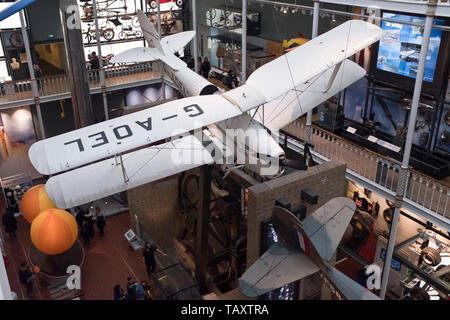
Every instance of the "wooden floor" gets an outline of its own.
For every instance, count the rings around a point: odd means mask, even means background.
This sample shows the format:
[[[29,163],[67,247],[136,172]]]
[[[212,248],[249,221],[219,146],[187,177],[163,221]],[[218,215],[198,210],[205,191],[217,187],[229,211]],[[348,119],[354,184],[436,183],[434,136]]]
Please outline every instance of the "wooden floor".
[[[89,247],[85,246],[85,261],[82,267],[82,289],[84,293],[81,300],[113,300],[113,287],[118,284],[125,288],[129,275],[139,281],[145,280],[152,286],[152,292],[155,297],[162,295],[160,290],[147,274],[141,251],[133,251],[124,236],[125,232],[131,228],[129,213],[125,212],[108,218],[104,235],[96,234]],[[28,261],[27,254],[28,248],[31,242],[29,234],[30,224],[19,216],[17,238],[9,241],[9,235],[4,236],[6,243],[7,257],[10,262],[6,268],[12,291],[16,293],[19,300],[50,300],[51,296],[46,286],[39,279],[35,283],[35,294],[31,297],[27,296],[25,286],[20,284],[18,276],[18,267],[22,261]]]

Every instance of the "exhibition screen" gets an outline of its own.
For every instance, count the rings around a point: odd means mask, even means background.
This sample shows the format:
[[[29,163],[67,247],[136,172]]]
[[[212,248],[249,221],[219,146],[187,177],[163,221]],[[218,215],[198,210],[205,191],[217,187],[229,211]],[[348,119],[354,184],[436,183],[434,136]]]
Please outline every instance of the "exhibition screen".
[[[383,21],[381,27],[386,31],[386,35],[380,40],[376,67],[381,70],[390,72],[412,78],[416,78],[421,49],[424,27],[395,22]],[[433,82],[442,36],[442,30],[432,29],[426,61],[424,77],[424,81]],[[425,24],[425,17],[420,17],[387,12],[383,12],[383,18],[415,23]],[[444,25],[444,20],[440,19],[434,19],[434,25]]]

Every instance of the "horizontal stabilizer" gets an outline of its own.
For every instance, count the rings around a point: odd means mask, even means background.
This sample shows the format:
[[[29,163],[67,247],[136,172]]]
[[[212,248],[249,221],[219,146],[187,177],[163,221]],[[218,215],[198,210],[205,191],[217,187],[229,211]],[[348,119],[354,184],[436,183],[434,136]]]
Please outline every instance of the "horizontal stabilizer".
[[[145,47],[140,48],[135,48],[129,49],[121,53],[116,55],[110,59],[110,63],[138,63],[149,62],[153,61],[158,60],[160,56],[158,52],[151,48]]]
[[[350,20],[327,32],[311,40],[288,53],[262,66],[251,74],[246,83],[246,84],[259,89],[265,96],[267,102],[277,98],[282,94],[310,80],[353,55],[368,46],[379,40],[384,35],[385,31],[373,24],[368,23],[361,20]]]
[[[186,31],[164,37],[161,41],[161,44],[166,54],[169,53],[173,54],[179,51],[185,47],[194,37],[195,35],[195,31]]]
[[[304,231],[311,241],[319,254],[325,261],[329,261],[334,254],[356,210],[356,205],[351,199],[344,197],[338,197],[329,201],[310,215],[305,218],[302,222]]]
[[[182,138],[126,154],[121,157],[112,158],[99,162],[65,173],[51,177],[46,184],[46,190],[51,200],[60,208],[64,209],[74,207],[154,181],[206,164],[214,163],[211,156],[198,139],[193,136],[188,136]]]
[[[285,242],[280,242],[270,247],[243,275],[239,280],[240,289],[245,296],[252,297],[256,297],[308,276],[319,271],[319,268],[313,263],[309,257],[298,248],[294,248]]]

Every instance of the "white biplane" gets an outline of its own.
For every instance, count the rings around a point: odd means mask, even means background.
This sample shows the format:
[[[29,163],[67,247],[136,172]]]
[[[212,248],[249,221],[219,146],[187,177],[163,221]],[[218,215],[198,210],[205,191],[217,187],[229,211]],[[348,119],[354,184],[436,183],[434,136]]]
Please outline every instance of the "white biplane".
[[[285,159],[285,153],[268,131],[280,129],[364,76],[366,71],[348,58],[382,38],[384,31],[372,24],[359,20],[348,21],[284,55],[264,65],[252,73],[245,84],[227,92],[222,92],[208,81],[188,68],[174,53],[186,46],[195,34],[189,31],[169,36],[161,39],[150,20],[141,10],[137,13],[148,47],[130,49],[116,56],[111,62],[132,62],[161,61],[164,73],[171,78],[185,98],[76,130],[37,142],[29,149],[29,157],[33,165],[40,174],[53,176],[46,182],[46,191],[53,202],[60,208],[69,208],[117,193],[206,164],[223,163],[224,153],[212,151],[208,146],[213,145],[213,150],[225,150],[230,143],[224,132],[231,129],[241,129],[244,134],[233,140],[234,147],[257,159],[257,166],[264,167]],[[174,152],[190,151],[190,158],[197,161],[175,161]],[[265,133],[257,139],[248,138],[255,129]],[[203,132],[201,137],[191,134],[194,130]],[[276,167],[279,174],[284,169]],[[271,172],[270,177],[278,174]]]

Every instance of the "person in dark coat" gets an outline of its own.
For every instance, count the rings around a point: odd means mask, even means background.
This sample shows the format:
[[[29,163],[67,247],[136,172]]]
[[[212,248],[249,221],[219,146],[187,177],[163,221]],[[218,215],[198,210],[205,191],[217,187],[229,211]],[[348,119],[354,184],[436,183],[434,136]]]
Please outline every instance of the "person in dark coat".
[[[100,214],[100,210],[97,206],[97,222],[96,220],[97,227],[99,231],[99,233],[103,235],[104,233],[104,227],[107,225],[106,220],[104,216]]]
[[[148,274],[149,274],[155,271],[156,267],[156,262],[154,253],[157,251],[163,255],[165,256],[167,255],[155,246],[154,246],[148,242],[147,242],[143,251],[143,256],[147,269]]]
[[[5,228],[5,231],[10,234],[10,239],[12,240],[16,238],[17,222],[15,217],[13,213],[11,212],[7,212],[9,213],[4,214],[2,218],[2,221]]]
[[[82,230],[82,228],[84,220],[84,214],[79,207],[76,207],[75,210],[75,220],[76,220],[80,233]]]
[[[20,266],[19,267],[19,279],[22,284],[26,285],[27,293],[30,297],[33,293],[33,281],[35,277],[34,273],[33,273],[29,267],[28,267],[26,262],[22,262]]]
[[[103,235],[104,233],[104,228],[106,225],[107,224],[106,221],[105,217],[102,215],[97,218],[97,225],[99,232],[99,233]]]
[[[92,220],[88,220],[83,224],[82,231],[82,237],[85,244],[89,246],[90,244],[90,239],[94,237],[95,234],[93,226],[93,222]]]
[[[125,300],[126,298],[125,292],[124,291],[118,283],[114,288],[114,300]]]
[[[201,69],[200,67],[201,74],[204,78],[208,79],[210,70],[211,70],[211,66],[207,57],[205,57],[202,64],[201,65]]]
[[[132,279],[134,278],[130,277],[128,278],[127,287],[127,299],[130,300],[137,300],[137,283]]]
[[[146,281],[142,281],[141,284],[141,286],[144,292],[144,300],[153,300],[153,297],[151,293],[151,288]]]

